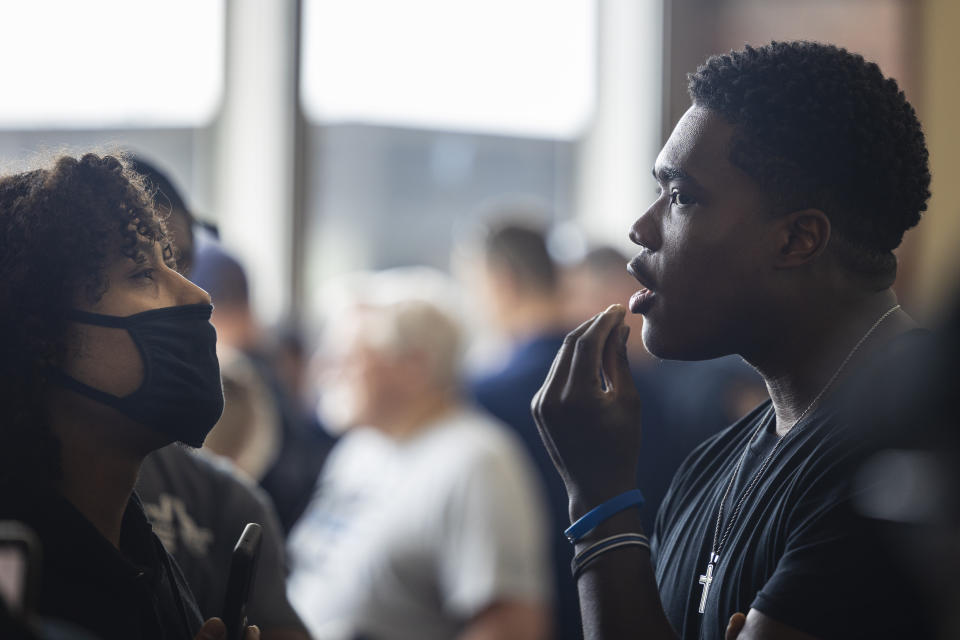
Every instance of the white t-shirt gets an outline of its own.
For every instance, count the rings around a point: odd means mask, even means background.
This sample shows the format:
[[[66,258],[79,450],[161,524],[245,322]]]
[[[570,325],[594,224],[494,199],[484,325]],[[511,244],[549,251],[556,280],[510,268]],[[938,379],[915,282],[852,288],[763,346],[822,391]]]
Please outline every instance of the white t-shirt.
[[[447,640],[457,635],[471,618],[497,600],[510,599],[546,603],[552,595],[543,499],[530,463],[518,440],[505,427],[472,410],[457,410],[407,440],[395,441],[371,429],[352,429],[332,451],[313,500],[288,540],[292,570],[288,583],[289,598],[317,640],[333,640],[361,636],[376,639]]]

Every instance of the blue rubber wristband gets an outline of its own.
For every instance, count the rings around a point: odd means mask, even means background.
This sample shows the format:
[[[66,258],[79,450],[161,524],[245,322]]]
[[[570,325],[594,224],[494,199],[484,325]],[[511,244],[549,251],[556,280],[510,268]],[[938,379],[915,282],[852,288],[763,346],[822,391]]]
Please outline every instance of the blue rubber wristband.
[[[619,495],[605,502],[586,513],[568,528],[564,532],[570,542],[574,543],[591,531],[608,518],[632,506],[641,507],[645,501],[643,496],[638,488]]]

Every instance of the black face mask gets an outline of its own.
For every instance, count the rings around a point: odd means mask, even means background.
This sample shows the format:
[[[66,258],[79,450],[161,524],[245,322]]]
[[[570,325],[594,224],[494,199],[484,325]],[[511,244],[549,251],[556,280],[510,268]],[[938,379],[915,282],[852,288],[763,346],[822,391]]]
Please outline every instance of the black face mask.
[[[60,371],[55,372],[55,380],[63,386],[116,409],[136,421],[160,433],[194,447],[201,446],[206,436],[220,418],[224,402],[216,349],[216,332],[210,321],[213,306],[206,304],[193,304],[152,310],[124,317],[106,315],[74,310],[69,317],[75,322],[126,330],[137,347],[143,362],[143,381],[140,387],[130,395],[119,397],[92,387]]]

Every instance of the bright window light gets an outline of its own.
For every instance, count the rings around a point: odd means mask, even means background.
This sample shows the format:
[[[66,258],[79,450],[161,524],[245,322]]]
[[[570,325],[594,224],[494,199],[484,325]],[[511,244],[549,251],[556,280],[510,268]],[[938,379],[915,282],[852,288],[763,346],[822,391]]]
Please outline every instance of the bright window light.
[[[207,123],[214,115],[223,93],[224,0],[31,0],[0,3],[0,58],[3,62],[3,95],[0,101],[0,128],[87,128],[141,126],[197,126]]]
[[[306,115],[320,122],[357,122],[543,137],[574,138],[584,129],[593,110],[596,54],[596,0],[304,0],[302,87]]]

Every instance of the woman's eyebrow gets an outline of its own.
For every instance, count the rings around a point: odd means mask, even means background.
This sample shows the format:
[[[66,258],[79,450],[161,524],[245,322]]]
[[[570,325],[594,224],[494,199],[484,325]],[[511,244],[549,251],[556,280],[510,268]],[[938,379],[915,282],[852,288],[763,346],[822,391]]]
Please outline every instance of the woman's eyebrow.
[[[157,248],[160,248],[162,254],[164,246],[170,244],[168,240],[163,242],[156,240],[151,240],[143,237],[138,243],[138,249],[148,254],[153,258],[156,254]]]
[[[144,264],[156,264],[157,260],[155,249],[157,242],[144,238],[140,238],[134,246],[132,255],[127,256],[136,266],[140,266]]]

